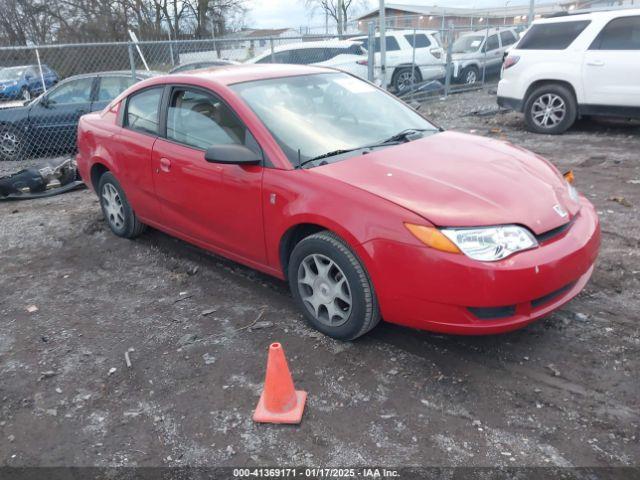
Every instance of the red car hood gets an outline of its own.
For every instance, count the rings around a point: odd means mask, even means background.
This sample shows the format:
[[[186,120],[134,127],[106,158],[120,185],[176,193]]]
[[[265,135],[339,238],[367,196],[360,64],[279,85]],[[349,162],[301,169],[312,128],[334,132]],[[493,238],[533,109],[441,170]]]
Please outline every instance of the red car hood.
[[[370,154],[352,157],[343,161],[315,168],[313,172],[330,177],[367,191],[409,209],[438,226],[474,226],[508,224],[523,224],[538,235],[566,223],[579,209],[579,204],[571,199],[564,179],[550,163],[533,153],[505,142],[453,132],[443,132],[397,146],[375,150]],[[563,217],[553,208],[560,206],[569,214]]]

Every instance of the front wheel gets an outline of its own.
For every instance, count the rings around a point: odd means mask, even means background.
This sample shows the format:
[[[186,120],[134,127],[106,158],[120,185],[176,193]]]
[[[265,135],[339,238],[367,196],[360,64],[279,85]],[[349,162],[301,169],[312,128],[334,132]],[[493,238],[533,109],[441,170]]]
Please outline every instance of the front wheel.
[[[480,78],[480,72],[478,68],[474,66],[468,66],[463,69],[461,73],[460,77],[462,81],[465,85],[472,85],[478,82]]]
[[[525,121],[529,130],[536,133],[559,134],[564,132],[571,127],[577,116],[577,108],[576,101],[571,91],[562,85],[549,84],[541,86],[535,90],[527,97],[524,109]]]
[[[98,189],[100,204],[105,218],[110,228],[115,235],[125,238],[134,238],[138,236],[145,230],[146,226],[140,222],[129,204],[123,189],[113,174],[106,172],[100,178]]]
[[[21,92],[21,96],[22,100],[27,101],[31,100],[31,93],[29,89],[26,86],[22,88]]]
[[[376,326],[380,319],[380,312],[372,283],[362,263],[342,239],[333,233],[324,231],[305,238],[296,245],[291,255],[288,270],[289,283],[294,298],[311,326],[329,336],[342,340],[352,340],[363,335]]]

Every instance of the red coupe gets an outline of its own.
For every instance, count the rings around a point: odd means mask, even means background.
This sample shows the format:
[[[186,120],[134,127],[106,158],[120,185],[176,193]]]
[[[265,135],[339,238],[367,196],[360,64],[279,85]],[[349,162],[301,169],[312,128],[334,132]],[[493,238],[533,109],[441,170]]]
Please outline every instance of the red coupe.
[[[380,320],[440,332],[463,334],[491,334],[519,328],[563,305],[581,291],[592,273],[600,242],[599,222],[592,205],[545,159],[506,142],[441,130],[401,101],[365,81],[331,69],[300,66],[260,64],[225,67],[150,79],[131,87],[101,112],[83,116],[79,125],[77,162],[82,177],[98,194],[105,218],[114,234],[128,239],[139,235],[147,225],[274,276],[288,280],[294,298],[311,325],[329,336],[353,340],[373,328]]]

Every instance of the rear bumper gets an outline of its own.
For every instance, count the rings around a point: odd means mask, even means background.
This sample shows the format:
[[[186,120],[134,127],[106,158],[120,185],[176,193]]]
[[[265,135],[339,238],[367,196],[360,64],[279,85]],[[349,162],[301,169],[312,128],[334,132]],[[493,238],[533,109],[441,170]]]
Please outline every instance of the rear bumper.
[[[503,108],[507,108],[516,111],[521,112],[523,107],[522,100],[517,99],[513,98],[497,96],[497,101],[498,105]]]
[[[372,276],[384,320],[416,328],[446,333],[475,335],[501,333],[523,327],[566,303],[581,291],[591,276],[600,243],[599,223],[593,207],[586,199],[582,199],[582,209],[568,230],[542,243],[538,248],[516,254],[498,262],[477,262],[463,255],[440,252],[433,249],[382,240],[373,240],[362,245],[374,262]]]

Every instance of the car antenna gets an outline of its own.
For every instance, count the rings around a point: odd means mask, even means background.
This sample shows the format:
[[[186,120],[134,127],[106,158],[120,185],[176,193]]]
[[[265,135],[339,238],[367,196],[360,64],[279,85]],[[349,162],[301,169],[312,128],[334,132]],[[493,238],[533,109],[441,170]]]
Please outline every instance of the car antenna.
[[[299,148],[298,147],[297,151],[298,168],[302,168],[301,157],[301,152]]]

